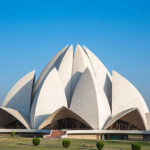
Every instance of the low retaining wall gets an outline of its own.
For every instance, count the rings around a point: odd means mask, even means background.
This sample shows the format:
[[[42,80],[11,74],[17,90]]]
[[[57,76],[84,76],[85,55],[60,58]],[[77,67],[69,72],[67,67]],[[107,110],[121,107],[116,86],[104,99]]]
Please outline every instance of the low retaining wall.
[[[78,135],[72,134],[74,135],[67,135],[67,138],[74,139],[98,139],[96,140],[101,139],[99,135],[91,135],[77,134]]]

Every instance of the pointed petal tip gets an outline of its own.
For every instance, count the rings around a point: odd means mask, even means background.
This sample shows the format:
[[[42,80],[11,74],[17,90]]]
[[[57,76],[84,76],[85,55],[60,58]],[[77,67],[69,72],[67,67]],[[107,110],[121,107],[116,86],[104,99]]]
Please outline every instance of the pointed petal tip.
[[[80,48],[82,47],[78,44],[77,43],[76,48]]]
[[[73,44],[71,44],[68,48],[68,49],[72,49],[73,51]]]
[[[70,47],[69,46],[69,44],[67,44],[64,48]]]
[[[83,48],[88,48],[84,45],[83,43]]]
[[[113,70],[112,69],[112,74],[117,73],[117,71]]]
[[[122,76],[124,78],[122,75],[115,70],[112,70],[112,75]]]
[[[77,44],[75,49],[75,53],[77,51],[84,51],[83,47],[82,47],[78,44]]]
[[[36,72],[36,70],[32,70],[31,73],[35,74]]]

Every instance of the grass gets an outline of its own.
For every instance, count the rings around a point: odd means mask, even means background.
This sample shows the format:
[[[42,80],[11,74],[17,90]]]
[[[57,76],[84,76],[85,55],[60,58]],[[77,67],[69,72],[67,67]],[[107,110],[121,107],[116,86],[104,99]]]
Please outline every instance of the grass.
[[[85,149],[96,150],[96,144],[97,140],[79,140],[71,139],[71,144],[70,148],[63,148],[62,145],[62,139],[55,139],[45,142],[42,143],[38,146],[33,146],[32,143],[32,138],[13,137],[12,137],[0,137],[0,150],[62,150],[66,149],[71,150],[81,150]],[[121,147],[122,149],[123,150],[131,150],[131,143],[134,143],[131,141],[103,141],[105,145],[103,150],[120,150]],[[150,142],[140,142],[140,143],[142,146],[142,150],[150,150]],[[93,145],[93,148],[82,148],[83,144]]]

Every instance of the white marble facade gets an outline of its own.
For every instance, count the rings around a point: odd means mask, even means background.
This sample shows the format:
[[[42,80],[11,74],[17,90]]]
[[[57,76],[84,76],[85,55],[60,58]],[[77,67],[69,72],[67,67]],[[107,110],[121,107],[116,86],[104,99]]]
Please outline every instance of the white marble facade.
[[[85,122],[94,130],[106,130],[116,121],[121,118],[128,120],[131,124],[138,124],[138,127],[146,130],[150,129],[150,117],[148,108],[145,101],[137,89],[126,79],[118,73],[114,71],[112,76],[104,65],[87,47],[83,46],[77,45],[73,53],[73,46],[71,45],[65,47],[59,52],[50,61],[44,69],[36,81],[35,80],[35,71],[28,74],[16,83],[10,91],[4,100],[2,107],[0,109],[0,125],[5,122],[5,117],[8,116],[19,121],[28,129],[38,129],[42,127],[49,122],[47,118],[53,118],[55,113],[59,110],[63,108],[62,114],[66,112],[69,116],[69,111],[75,118],[79,118],[84,122]],[[133,122],[132,116],[139,119],[139,125],[137,120]],[[9,124],[9,119],[7,119],[7,120]],[[60,117],[66,115],[61,115]]]

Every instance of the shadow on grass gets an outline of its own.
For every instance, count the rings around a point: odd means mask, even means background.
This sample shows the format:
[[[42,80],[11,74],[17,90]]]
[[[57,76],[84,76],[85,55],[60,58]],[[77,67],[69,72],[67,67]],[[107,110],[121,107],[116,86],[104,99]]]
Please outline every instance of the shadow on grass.
[[[84,147],[73,147],[71,146],[68,148],[73,149],[85,149],[96,150],[96,148],[92,148]],[[59,149],[57,148],[62,149],[67,149],[61,146],[57,146],[49,145],[45,144],[44,146],[51,148],[54,148]]]
[[[57,146],[45,144],[43,146],[42,144],[42,148],[44,146],[45,147],[59,149],[65,149],[65,148],[61,146]],[[71,147],[71,146],[68,148],[73,149],[85,149],[96,150],[96,148],[92,148],[88,147],[90,148],[86,147]],[[30,146],[37,147],[32,144],[18,143],[17,145],[28,146]],[[39,147],[41,145],[40,143]]]
[[[26,146],[24,145],[29,146],[34,146],[31,142],[30,144],[28,143],[29,144],[21,143],[17,143],[17,145],[21,145]]]

